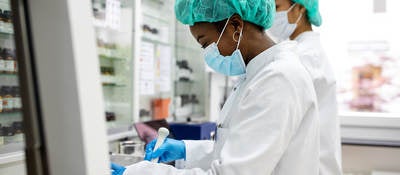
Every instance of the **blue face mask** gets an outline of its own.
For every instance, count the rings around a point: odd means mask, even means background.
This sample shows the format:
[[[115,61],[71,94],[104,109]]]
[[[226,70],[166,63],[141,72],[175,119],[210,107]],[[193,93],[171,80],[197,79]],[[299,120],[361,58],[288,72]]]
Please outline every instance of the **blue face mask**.
[[[209,67],[210,67],[217,72],[228,76],[232,76],[241,75],[246,73],[246,67],[244,62],[243,57],[239,49],[239,45],[242,37],[242,30],[241,30],[236,50],[229,56],[225,56],[221,55],[218,48],[218,44],[224,32],[229,21],[229,18],[227,22],[224,27],[224,28],[219,37],[218,41],[211,44],[205,49],[204,54],[205,60]]]

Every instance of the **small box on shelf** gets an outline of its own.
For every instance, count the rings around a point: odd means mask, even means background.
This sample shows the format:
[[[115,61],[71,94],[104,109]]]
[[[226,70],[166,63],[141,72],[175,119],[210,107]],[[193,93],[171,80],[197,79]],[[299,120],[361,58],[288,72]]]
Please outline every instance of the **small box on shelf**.
[[[16,121],[9,125],[4,125],[0,123],[0,145],[22,142],[23,140],[23,129],[22,122],[20,121]]]
[[[108,122],[115,121],[116,120],[116,116],[115,112],[106,112],[106,121]]]
[[[9,113],[20,112],[22,109],[22,105],[19,87],[15,86],[4,86],[0,87],[0,103],[1,101],[0,108],[0,114]]]
[[[13,75],[17,74],[18,70],[17,61],[14,49],[6,48],[0,48],[0,74],[3,75]]]
[[[166,119],[169,115],[169,111],[171,99],[169,98],[164,99],[160,98],[156,99],[155,98],[152,102],[153,119],[156,120],[162,119]]]
[[[13,29],[12,18],[12,11],[10,10],[0,9],[0,33],[5,34],[12,34],[14,33]]]

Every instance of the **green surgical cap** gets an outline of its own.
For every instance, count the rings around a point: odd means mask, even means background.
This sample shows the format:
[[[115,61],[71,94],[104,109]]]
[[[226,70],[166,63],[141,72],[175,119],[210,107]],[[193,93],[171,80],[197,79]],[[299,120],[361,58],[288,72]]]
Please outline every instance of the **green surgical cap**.
[[[319,10],[319,5],[318,0],[291,0],[294,2],[302,5],[306,8],[307,12],[308,20],[309,18],[310,23],[316,26],[320,26],[322,23],[322,19]]]
[[[275,14],[275,0],[176,0],[175,7],[175,11],[176,17],[181,23],[193,26],[197,22],[216,22],[224,20],[230,18],[233,14],[237,14],[241,16],[244,21],[247,21],[260,26],[266,29],[270,28],[273,22]]]

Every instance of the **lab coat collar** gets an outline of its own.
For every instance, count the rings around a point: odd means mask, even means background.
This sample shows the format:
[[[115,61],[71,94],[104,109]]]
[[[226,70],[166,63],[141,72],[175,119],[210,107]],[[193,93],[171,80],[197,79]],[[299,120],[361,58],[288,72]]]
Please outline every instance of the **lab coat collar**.
[[[241,79],[249,79],[253,77],[258,72],[263,68],[269,64],[274,61],[275,57],[279,52],[293,50],[295,46],[296,42],[292,41],[284,41],[282,42],[277,44],[262,52],[254,58],[249,62],[246,68],[246,74],[242,76],[241,75]]]
[[[295,38],[295,41],[300,42],[304,41],[306,38],[314,37],[319,38],[320,36],[321,35],[317,32],[311,31],[306,31],[308,32],[304,32],[299,35]]]

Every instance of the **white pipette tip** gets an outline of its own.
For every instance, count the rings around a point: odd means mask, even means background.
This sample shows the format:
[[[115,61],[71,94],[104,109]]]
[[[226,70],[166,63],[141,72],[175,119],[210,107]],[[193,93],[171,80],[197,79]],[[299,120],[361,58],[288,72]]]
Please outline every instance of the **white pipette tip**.
[[[160,129],[159,127],[158,134],[158,138],[161,137],[166,138],[169,134],[169,130],[167,128],[163,127],[161,127]]]
[[[158,131],[158,135],[156,143],[154,148],[153,151],[157,150],[163,143],[166,138],[169,134],[169,130],[167,128],[161,127]],[[153,158],[151,162],[158,163],[158,158],[154,159]]]

